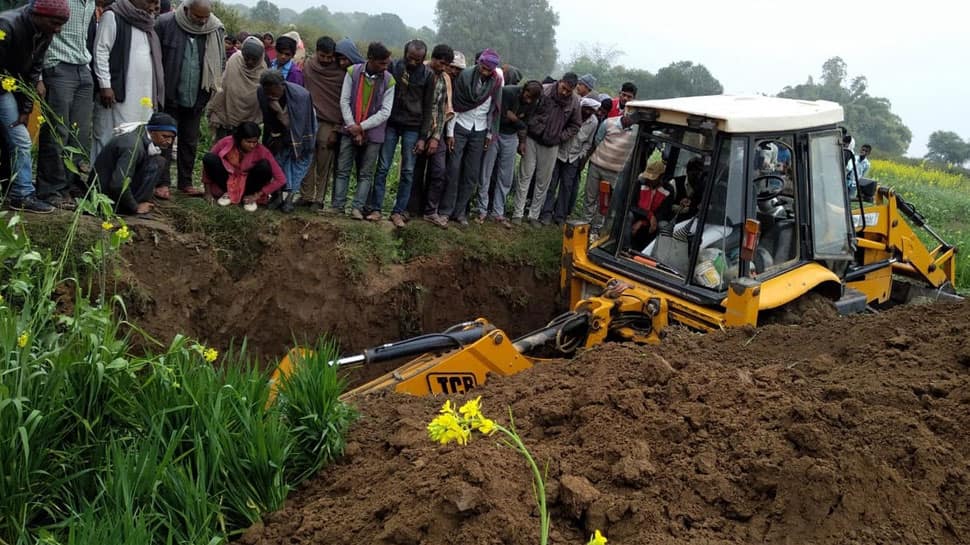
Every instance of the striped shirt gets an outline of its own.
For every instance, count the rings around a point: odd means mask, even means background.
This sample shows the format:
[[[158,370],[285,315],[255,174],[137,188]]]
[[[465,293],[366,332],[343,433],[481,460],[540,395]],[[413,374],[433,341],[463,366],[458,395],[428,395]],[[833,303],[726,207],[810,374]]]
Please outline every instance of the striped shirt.
[[[87,32],[96,7],[95,0],[67,0],[71,15],[67,23],[63,25],[61,32],[55,35],[45,57],[44,68],[51,68],[60,63],[79,65],[88,65],[91,61],[91,55],[87,48]]]

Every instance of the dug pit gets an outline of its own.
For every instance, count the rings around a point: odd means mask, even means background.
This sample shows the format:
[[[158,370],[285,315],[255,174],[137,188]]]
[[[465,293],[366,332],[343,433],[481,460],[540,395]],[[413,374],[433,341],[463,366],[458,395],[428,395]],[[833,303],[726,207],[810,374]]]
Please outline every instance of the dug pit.
[[[123,273],[115,288],[127,303],[130,319],[163,343],[182,333],[223,349],[246,338],[248,352],[270,361],[294,345],[315,341],[322,334],[338,341],[344,354],[444,328],[483,316],[515,336],[543,326],[557,311],[558,276],[549,269],[511,259],[490,260],[443,243],[439,253],[434,247],[411,259],[380,263],[381,255],[365,263],[348,262],[346,244],[368,245],[368,239],[347,241],[347,228],[366,229],[395,238],[401,234],[382,232],[386,227],[296,217],[277,222],[259,233],[257,242],[244,248],[225,248],[204,233],[180,231],[171,221],[134,221],[135,242],[125,248]],[[427,243],[424,234],[435,244],[439,235],[431,225],[415,225],[412,244]],[[226,253],[249,251],[243,263]],[[510,236],[497,230],[494,236]]]

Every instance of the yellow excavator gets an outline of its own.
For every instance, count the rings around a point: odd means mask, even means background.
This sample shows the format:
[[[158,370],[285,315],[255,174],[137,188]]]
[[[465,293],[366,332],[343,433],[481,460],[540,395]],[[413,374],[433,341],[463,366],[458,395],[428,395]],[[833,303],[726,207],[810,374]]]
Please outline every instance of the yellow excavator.
[[[570,221],[564,227],[560,288],[567,311],[544,327],[515,340],[485,319],[459,324],[447,330],[381,346],[329,363],[344,366],[414,358],[396,369],[345,394],[349,397],[382,389],[417,395],[460,394],[484,383],[490,375],[512,375],[528,368],[543,357],[565,357],[608,340],[659,343],[668,325],[677,324],[701,331],[756,325],[769,314],[810,297],[827,299],[843,315],[910,301],[913,297],[958,298],[953,288],[956,249],[934,232],[915,208],[891,189],[859,177],[859,195],[850,199],[846,179],[856,171],[855,157],[843,146],[843,110],[837,103],[756,96],[718,96],[627,102],[625,114],[637,132],[634,147],[613,188],[604,183],[594,223],[603,222],[591,238],[591,222]],[[651,196],[658,186],[680,205],[651,220]],[[301,359],[297,350],[282,360],[277,373],[289,373]],[[659,177],[663,185],[646,183]]]

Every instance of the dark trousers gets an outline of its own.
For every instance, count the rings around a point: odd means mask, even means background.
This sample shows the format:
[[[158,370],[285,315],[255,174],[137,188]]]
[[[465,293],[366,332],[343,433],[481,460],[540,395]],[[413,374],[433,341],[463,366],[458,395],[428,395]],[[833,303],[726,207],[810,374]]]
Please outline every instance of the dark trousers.
[[[422,154],[417,156],[415,163],[414,177],[414,181],[411,187],[411,191],[406,212],[411,217],[418,217],[424,213],[428,190],[427,185],[428,159],[426,155]]]
[[[573,163],[564,162],[557,159],[552,176],[541,215],[541,219],[553,219],[561,224],[571,213],[575,205],[579,175],[579,160]]]
[[[247,174],[244,196],[252,195],[258,192],[272,180],[272,170],[269,162],[264,159],[256,162]],[[205,174],[210,181],[224,192],[228,189],[227,183],[229,175],[220,158],[209,151],[203,156],[202,165]]]
[[[420,161],[424,163],[423,168],[425,172],[424,178],[425,182],[424,187],[426,191],[421,199],[416,199],[423,202],[423,210],[419,209],[425,215],[437,214],[439,210],[439,205],[447,183],[447,147],[442,140],[434,156],[422,155]],[[412,199],[414,194],[412,190]]]
[[[172,116],[176,119],[178,132],[177,137],[177,180],[178,188],[183,189],[193,186],[192,178],[200,134],[201,113],[198,109],[179,106],[165,107],[165,112]],[[170,172],[170,166],[163,171],[163,180],[166,185],[171,185]],[[172,149],[162,151],[169,163],[172,158]]]
[[[43,70],[43,78],[47,91],[46,102],[54,117],[41,126],[39,141],[35,187],[38,198],[45,199],[68,190],[79,178],[65,167],[64,161],[69,160],[76,166],[88,165],[94,161],[90,154],[93,107],[93,79],[89,66],[59,63],[53,67]],[[65,153],[64,147],[73,148],[81,152]]]
[[[446,187],[438,207],[439,215],[459,220],[467,217],[467,206],[476,189],[480,176],[486,131],[469,131],[456,124],[454,137],[455,141],[454,150],[448,160]]]

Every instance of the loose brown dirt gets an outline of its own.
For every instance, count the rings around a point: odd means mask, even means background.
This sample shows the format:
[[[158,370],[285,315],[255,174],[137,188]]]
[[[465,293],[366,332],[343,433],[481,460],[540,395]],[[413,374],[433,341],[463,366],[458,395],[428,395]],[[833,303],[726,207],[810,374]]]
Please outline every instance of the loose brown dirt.
[[[661,346],[605,345],[571,360],[544,364],[512,377],[492,380],[478,391],[487,414],[507,424],[509,408],[526,444],[547,468],[553,544],[581,544],[598,528],[615,544],[791,543],[795,544],[970,543],[970,330],[970,304],[910,307],[875,315],[826,319],[793,326],[776,325],[704,335],[674,329]],[[465,447],[435,445],[424,429],[443,401],[382,392],[356,400],[363,417],[350,436],[347,455],[296,492],[282,509],[241,537],[245,544],[510,544],[538,544],[538,522],[527,468],[521,458],[493,438],[478,437]],[[268,293],[256,308],[279,304]]]

